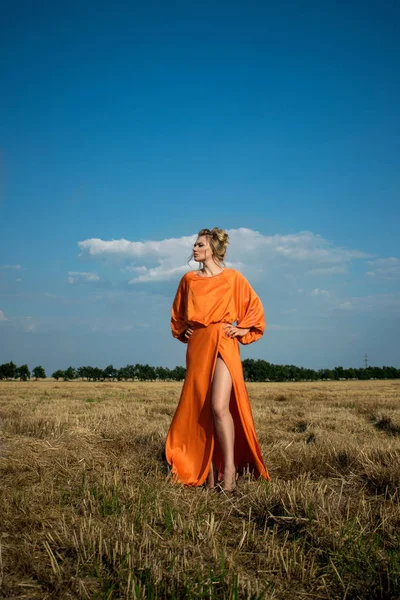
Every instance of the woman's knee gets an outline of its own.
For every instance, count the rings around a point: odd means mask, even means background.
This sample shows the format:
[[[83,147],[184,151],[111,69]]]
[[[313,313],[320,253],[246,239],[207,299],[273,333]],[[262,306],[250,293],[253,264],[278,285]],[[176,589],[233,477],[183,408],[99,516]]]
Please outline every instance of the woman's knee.
[[[229,415],[229,407],[226,403],[222,404],[216,403],[212,405],[213,414],[214,418],[218,420],[222,421],[228,417]]]

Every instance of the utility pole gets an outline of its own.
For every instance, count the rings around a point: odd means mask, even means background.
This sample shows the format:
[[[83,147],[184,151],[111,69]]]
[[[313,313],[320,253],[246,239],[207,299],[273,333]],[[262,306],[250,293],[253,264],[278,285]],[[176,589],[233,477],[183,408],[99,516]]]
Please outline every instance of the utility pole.
[[[368,366],[368,357],[366,352],[365,354],[364,360],[365,366],[366,369]]]

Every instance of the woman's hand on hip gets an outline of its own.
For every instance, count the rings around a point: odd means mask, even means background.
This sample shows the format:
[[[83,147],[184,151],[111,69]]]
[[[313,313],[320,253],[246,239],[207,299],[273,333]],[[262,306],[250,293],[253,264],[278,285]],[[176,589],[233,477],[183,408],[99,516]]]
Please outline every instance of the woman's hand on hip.
[[[188,328],[185,332],[184,335],[186,339],[189,339],[193,333],[193,331],[189,326]]]
[[[241,328],[228,324],[224,326],[225,333],[228,337],[233,338],[238,337],[242,337],[247,334],[250,330],[250,328]]]

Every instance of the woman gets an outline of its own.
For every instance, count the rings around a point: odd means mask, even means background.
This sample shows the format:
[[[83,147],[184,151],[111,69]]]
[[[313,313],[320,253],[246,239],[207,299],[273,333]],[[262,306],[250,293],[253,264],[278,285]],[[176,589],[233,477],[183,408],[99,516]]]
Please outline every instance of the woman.
[[[237,473],[249,468],[258,477],[270,478],[264,463],[255,431],[251,408],[244,380],[238,342],[246,345],[262,337],[265,327],[263,308],[260,300],[243,275],[234,269],[224,268],[224,259],[228,242],[228,234],[220,229],[201,229],[194,244],[193,259],[204,266],[199,270],[186,273],[181,280],[173,304],[171,321],[172,335],[187,344],[187,371],[178,406],[172,421],[166,440],[166,456],[175,479],[187,485],[200,486],[207,480],[209,488],[214,488],[222,478],[224,491],[233,491]]]

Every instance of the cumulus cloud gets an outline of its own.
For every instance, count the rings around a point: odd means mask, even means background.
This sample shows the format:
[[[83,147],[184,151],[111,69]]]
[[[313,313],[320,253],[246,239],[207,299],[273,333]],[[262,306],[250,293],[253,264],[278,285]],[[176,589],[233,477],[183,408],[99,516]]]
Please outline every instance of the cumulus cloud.
[[[10,269],[21,270],[21,268],[22,268],[20,264],[17,264],[13,265],[0,265],[0,269]]]
[[[330,273],[344,273],[348,262],[360,259],[370,258],[369,254],[361,251],[335,246],[320,235],[307,231],[289,235],[264,235],[252,229],[241,228],[228,230],[230,241],[228,252],[230,264],[244,271],[249,270],[267,273],[274,269],[278,264],[290,268],[291,265],[304,265],[304,269],[315,275],[326,275]],[[128,264],[121,269],[125,271],[129,271],[135,274],[129,283],[141,283],[173,279],[190,268],[186,262],[191,253],[192,246],[196,236],[191,235],[178,238],[170,238],[156,241],[152,240],[140,242],[123,239],[117,240],[103,240],[95,238],[80,241],[78,245],[81,251],[80,255],[103,260],[117,260]]]
[[[84,272],[68,271],[68,277],[67,282],[72,285],[76,284],[97,282],[101,279],[98,274],[93,272]]]
[[[305,274],[308,275],[321,275],[342,274],[347,273],[347,265],[336,265],[338,266],[327,267],[323,267],[312,269],[306,272]]]
[[[356,313],[371,312],[377,311],[382,314],[384,313],[387,315],[389,311],[393,314],[400,316],[400,293],[394,293],[390,294],[383,294],[360,296],[353,296],[346,300],[343,299],[339,300],[335,299],[332,308],[338,310],[344,310],[346,311],[353,310],[358,312]]]
[[[130,285],[131,284],[154,281],[164,281],[169,279],[174,278],[179,275],[183,275],[188,270],[188,266],[186,265],[170,268],[165,268],[164,265],[160,265],[154,268],[138,267],[138,275],[129,281]]]
[[[340,302],[339,304],[336,308],[340,309],[341,310],[352,310],[353,308],[353,303],[350,301]]]
[[[327,297],[331,295],[330,294],[328,290],[316,288],[312,290],[311,295],[314,296],[323,296]]]
[[[394,293],[390,294],[383,294],[371,295],[360,297],[356,297],[351,299],[354,306],[358,309],[368,311],[376,309],[381,309],[396,308],[397,312],[400,307],[400,293]]]
[[[28,316],[20,319],[20,323],[22,327],[23,330],[28,333],[35,332],[37,329],[39,324],[32,316]]]
[[[176,256],[181,258],[184,253],[191,249],[195,235],[178,238],[173,238],[157,241],[153,241],[137,242],[124,239],[107,241],[95,238],[85,240],[78,243],[82,255],[86,253],[93,257],[129,259],[139,259],[145,257],[152,257],[159,259],[166,256],[169,257]]]
[[[16,330],[28,333],[36,332],[38,328],[39,321],[31,316],[21,316],[11,317],[7,319],[2,311],[0,311],[0,322],[3,321],[7,322],[7,325]]]
[[[371,268],[366,274],[369,278],[382,277],[388,279],[395,279],[400,278],[400,259],[393,257],[388,257],[390,258],[377,259],[373,261],[367,261]]]

